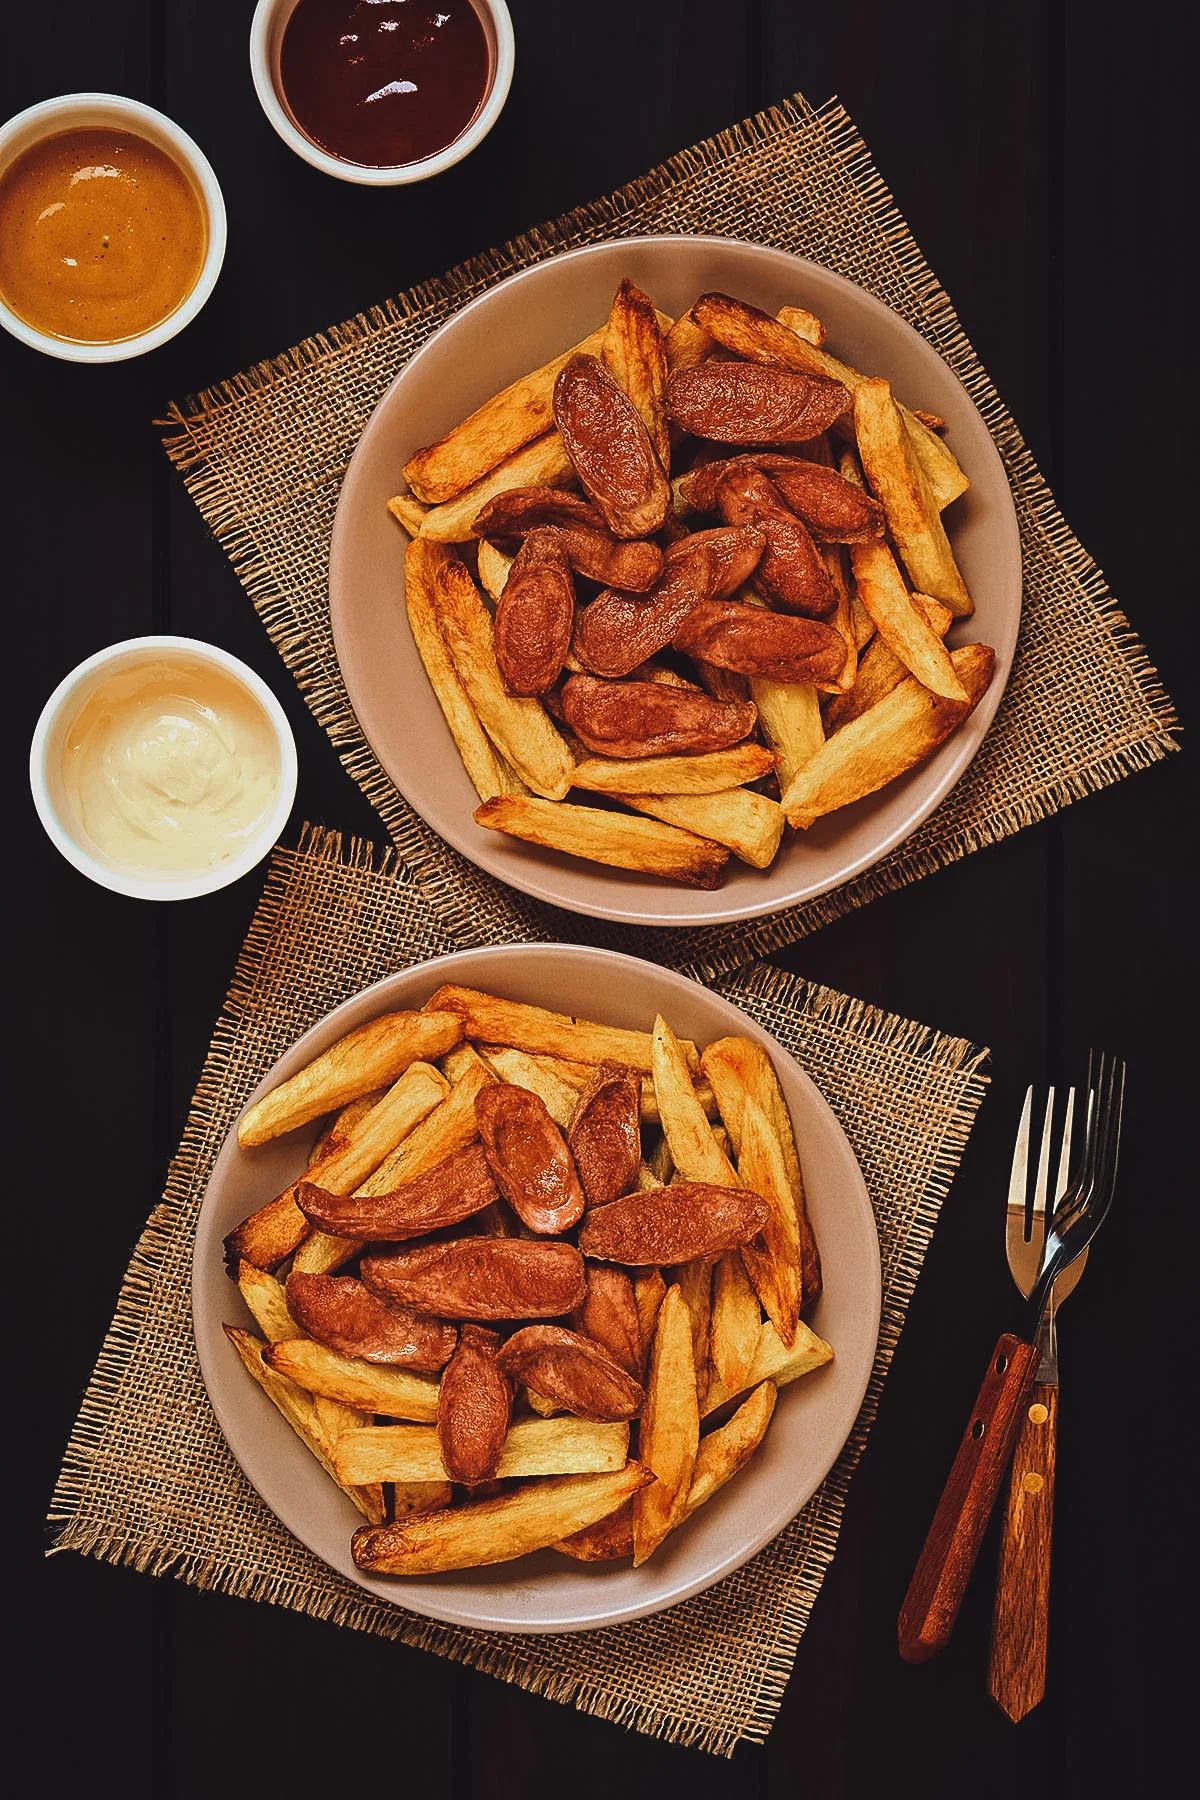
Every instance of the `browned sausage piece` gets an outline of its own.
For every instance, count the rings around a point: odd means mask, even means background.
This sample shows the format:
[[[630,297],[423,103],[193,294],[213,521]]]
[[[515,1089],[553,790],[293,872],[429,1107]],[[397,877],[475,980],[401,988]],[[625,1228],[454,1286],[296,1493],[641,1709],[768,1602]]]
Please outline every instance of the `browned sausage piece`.
[[[586,1291],[582,1256],[570,1242],[480,1237],[448,1241],[364,1257],[361,1264],[362,1279],[371,1290],[382,1297],[443,1318],[484,1322],[566,1316],[582,1303]]]
[[[490,1206],[499,1197],[483,1149],[477,1143],[457,1151],[424,1173],[386,1193],[372,1196],[335,1195],[303,1179],[295,1188],[296,1201],[308,1221],[325,1232],[362,1241],[399,1241],[450,1227]]]
[[[584,1192],[568,1145],[541,1097],[524,1088],[499,1082],[490,1084],[476,1096],[475,1108],[483,1149],[501,1192],[525,1225],[539,1234],[552,1235],[567,1231],[581,1218],[584,1208]]]
[[[579,1417],[597,1421],[617,1421],[634,1417],[644,1405],[645,1395],[641,1383],[617,1363],[600,1344],[560,1326],[528,1326],[510,1337],[496,1357],[500,1365],[510,1376]]]
[[[681,493],[687,504],[699,512],[711,513],[717,509],[717,489],[726,475],[747,467],[766,472],[791,512],[801,519],[817,542],[849,544],[879,538],[886,527],[882,505],[862,488],[847,480],[836,470],[805,459],[762,450],[734,458],[697,465],[681,482]]]
[[[563,489],[540,485],[526,485],[503,490],[492,498],[476,516],[472,529],[477,536],[502,543],[523,539],[538,526],[561,526],[573,524],[602,528],[603,518],[596,508],[584,498]]]
[[[842,384],[828,378],[771,365],[737,361],[721,362],[711,361],[671,375],[667,388],[667,414],[686,430],[698,436],[730,444],[793,444],[816,438],[851,407],[851,395]]]
[[[495,654],[507,690],[515,696],[535,697],[551,686],[561,672],[569,648],[574,615],[575,591],[570,564],[557,529],[546,527],[530,532],[512,565],[495,612]]]
[[[442,1375],[438,1394],[437,1431],[442,1460],[449,1479],[469,1485],[494,1478],[508,1431],[513,1394],[511,1379],[499,1368],[495,1357],[501,1342],[500,1335],[479,1325],[463,1325],[457,1350]]]
[[[354,1278],[293,1271],[286,1284],[286,1306],[297,1324],[313,1339],[342,1354],[375,1363],[432,1372],[443,1367],[453,1352],[457,1335],[453,1326],[405,1307],[388,1304]]]
[[[595,357],[582,352],[571,357],[556,378],[553,400],[555,419],[568,456],[586,493],[594,500],[615,536],[626,539],[648,537],[661,527],[671,504],[670,488],[643,421],[634,404]]]
[[[561,691],[565,720],[590,751],[619,759],[723,749],[743,740],[754,728],[758,714],[753,703],[722,702],[684,689],[638,681],[606,682],[587,675],[570,676]]]
[[[837,679],[845,662],[845,642],[834,628],[821,622],[728,601],[705,603],[693,610],[676,636],[674,646],[704,662],[749,676],[781,682],[828,682]]]
[[[572,1326],[584,1336],[598,1343],[626,1370],[640,1380],[643,1368],[643,1347],[639,1317],[632,1280],[623,1268],[590,1262],[586,1267],[587,1295],[582,1306],[572,1317]]]
[[[677,1182],[664,1187],[635,1192],[586,1214],[579,1241],[585,1256],[632,1266],[668,1265],[697,1260],[710,1261],[753,1238],[766,1224],[770,1211],[769,1204],[754,1192],[697,1182]]]
[[[621,541],[607,529],[599,510],[581,497],[550,487],[531,486],[507,490],[494,498],[478,515],[473,530],[481,537],[504,544],[519,543],[540,527],[555,527],[561,546],[576,574],[628,591],[645,592],[654,586],[663,572],[663,554],[656,544],[644,541]]]
[[[805,525],[786,507],[779,492],[765,473],[752,467],[731,470],[716,488],[717,509],[729,525],[753,525],[764,533],[767,545],[755,572],[754,585],[763,596],[788,611],[811,617],[825,617],[836,610],[837,596],[824,561]]]
[[[764,549],[764,534],[750,527],[722,528],[687,535],[668,548],[663,577],[645,599],[609,590],[585,607],[577,619],[573,647],[577,656],[593,673],[614,678],[628,674],[668,644],[691,609],[702,600],[730,595],[750,577]]]
[[[608,1061],[601,1063],[579,1097],[567,1132],[567,1144],[574,1158],[587,1206],[602,1205],[630,1190],[641,1161],[640,1107],[641,1093],[640,1075],[623,1065]]]

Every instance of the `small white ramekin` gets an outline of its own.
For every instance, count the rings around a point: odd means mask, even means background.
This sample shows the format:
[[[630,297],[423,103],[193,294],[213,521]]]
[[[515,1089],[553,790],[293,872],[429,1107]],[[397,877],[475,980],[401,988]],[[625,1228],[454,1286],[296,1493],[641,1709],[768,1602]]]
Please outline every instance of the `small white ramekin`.
[[[250,63],[256,94],[269,121],[288,147],[314,167],[338,179],[362,185],[390,186],[414,183],[439,174],[464,158],[487,136],[503,109],[511,85],[515,56],[515,40],[510,14],[504,0],[472,0],[487,36],[493,75],[484,103],[470,125],[449,145],[432,155],[407,164],[378,167],[355,164],[328,154],[301,130],[284,102],[279,74],[280,51],[284,30],[299,0],[258,0],[252,23],[250,38]]]
[[[28,346],[63,360],[91,363],[111,363],[141,355],[169,341],[196,316],[212,292],[224,260],[227,233],[226,214],[222,193],[211,165],[191,136],[159,111],[132,99],[105,93],[80,93],[51,99],[32,106],[0,126],[0,174],[36,142],[69,130],[101,127],[126,131],[156,144],[189,174],[206,214],[207,250],[196,284],[178,307],[156,326],[136,336],[113,343],[74,342],[41,332],[20,318],[0,300],[0,325]]]
[[[197,898],[228,886],[257,865],[275,844],[291,812],[297,781],[297,754],[292,732],[278,700],[257,674],[237,658],[215,646],[189,637],[164,635],[127,639],[100,651],[81,663],[59,683],[42,710],[30,747],[30,784],[38,816],[53,844],[78,871],[105,888],[137,899],[174,900]],[[256,834],[237,857],[208,872],[176,877],[143,876],[109,861],[90,844],[67,799],[63,763],[66,734],[91,695],[117,672],[164,657],[189,659],[221,671],[239,683],[260,707],[272,730],[279,751],[280,777],[276,803]]]

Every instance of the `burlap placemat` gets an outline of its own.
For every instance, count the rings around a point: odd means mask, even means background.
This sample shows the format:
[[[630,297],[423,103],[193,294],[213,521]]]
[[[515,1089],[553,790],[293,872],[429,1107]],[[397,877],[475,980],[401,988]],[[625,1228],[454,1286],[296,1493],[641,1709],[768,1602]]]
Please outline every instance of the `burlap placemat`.
[[[845,1128],[862,1168],[879,1225],[883,1280],[882,1330],[868,1394],[853,1432],[828,1479],[792,1525],[735,1576],[656,1619],[590,1633],[541,1638],[466,1631],[438,1625],[375,1600],[325,1566],[288,1533],[250,1487],[225,1444],[203,1387],[191,1332],[189,1289],[194,1228],[212,1163],[248,1092],[287,1045],[330,1008],[384,974],[455,947],[430,928],[423,892],[404,865],[310,828],[298,851],[277,852],[201,1076],[164,1198],[136,1247],[115,1317],[84,1400],[52,1503],[57,1546],[291,1608],[447,1655],[554,1699],[665,1738],[729,1755],[742,1738],[763,1739],[778,1709],[799,1641],[836,1543],[849,1478],[861,1454],[933,1226],[984,1091],[979,1049],[759,964],[726,974],[712,984],[777,1036],[815,1079]]]
[[[748,239],[803,255],[851,279],[887,303],[931,343],[963,381],[992,433],[1010,476],[1020,525],[1026,591],[1017,659],[1001,709],[970,769],[938,811],[894,853],[835,892],[760,921],[672,934],[671,959],[727,967],[778,948],[885,891],[907,884],[1163,757],[1173,745],[1171,704],[1094,564],[1072,534],[846,114],[834,101],[814,111],[800,96],[675,157],[641,180],[344,323],[172,410],[166,447],[206,519],[222,541],[288,668],[423,886],[442,926],[464,944],[567,935],[638,949],[645,945],[625,930],[560,914],[490,879],[440,840],[406,805],[362,737],[336,662],[326,594],[330,534],[340,483],[363,426],[387,384],[428,336],[466,302],[513,271],[584,243],[647,233],[705,232]]]

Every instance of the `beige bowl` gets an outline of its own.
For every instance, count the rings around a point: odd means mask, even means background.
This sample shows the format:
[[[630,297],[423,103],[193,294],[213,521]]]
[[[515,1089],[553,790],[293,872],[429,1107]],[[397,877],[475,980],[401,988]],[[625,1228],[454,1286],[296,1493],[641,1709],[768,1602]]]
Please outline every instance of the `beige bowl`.
[[[302,1170],[316,1127],[243,1151],[231,1131],[216,1162],[199,1218],[193,1268],[193,1315],[200,1363],[215,1412],[234,1454],[263,1499],[294,1535],[339,1573],[376,1596],[427,1616],[465,1626],[519,1632],[579,1631],[652,1614],[697,1593],[738,1568],[782,1529],[811,1496],[836,1459],[858,1413],[873,1363],[880,1313],[880,1260],[873,1212],[851,1147],[821,1092],[777,1043],[729,1002],[672,971],[612,952],[562,944],[487,949],[450,956],[389,977],[332,1012],[281,1059],[248,1104],[357,1025],[389,1009],[420,1006],[443,981],[457,981],[609,1024],[649,1029],[657,1011],[700,1045],[734,1032],[750,1036],[771,1052],[796,1128],[813,1224],[823,1259],[824,1289],[810,1322],[835,1347],[835,1360],[783,1389],[767,1436],[752,1462],[642,1567],[577,1563],[549,1551],[495,1568],[404,1580],[365,1576],[352,1563],[348,1542],[361,1517],[322,1471],[246,1373],[222,1329],[223,1322],[252,1325],[240,1295],[223,1271],[222,1238],[249,1213],[277,1193]]]
[[[440,835],[479,866],[539,900],[592,916],[638,924],[691,926],[759,916],[815,897],[866,869],[907,837],[937,806],[967,767],[994,716],[1011,668],[1021,604],[1020,552],[1015,512],[1003,466],[986,427],[962,385],[932,348],[882,303],[836,275],[785,253],[729,239],[653,237],[597,245],[560,256],[510,278],[471,303],[437,332],[391,384],[368,423],[343,483],[333,534],[330,578],[333,627],[339,660],[356,713],[375,754],[406,799]],[[478,803],[420,662],[402,606],[405,535],[386,510],[386,501],[402,487],[402,466],[417,447],[435,440],[491,394],[597,329],[624,274],[632,276],[665,311],[677,316],[704,290],[723,290],[772,312],[786,304],[803,304],[826,321],[831,351],[860,369],[889,376],[901,400],[939,413],[973,486],[946,514],[948,533],[978,611],[951,631],[951,642],[985,641],[997,650],[996,678],[972,716],[927,763],[880,793],[829,817],[788,844],[765,872],[731,860],[723,888],[706,893],[567,857],[481,828],[471,817]]]

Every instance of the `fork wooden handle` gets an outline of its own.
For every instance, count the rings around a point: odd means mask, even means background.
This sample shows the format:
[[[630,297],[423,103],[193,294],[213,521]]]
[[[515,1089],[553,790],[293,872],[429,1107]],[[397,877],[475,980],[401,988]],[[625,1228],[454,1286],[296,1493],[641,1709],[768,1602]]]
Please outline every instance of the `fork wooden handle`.
[[[1057,1385],[1036,1384],[1021,1422],[1013,1460],[1000,1555],[988,1673],[989,1692],[1009,1718],[1017,1722],[1042,1700],[1045,1686],[1058,1397]]]
[[[1037,1348],[1007,1333],[998,1340],[901,1609],[898,1634],[900,1655],[915,1664],[927,1660],[948,1641],[1024,1414],[1039,1359]]]

